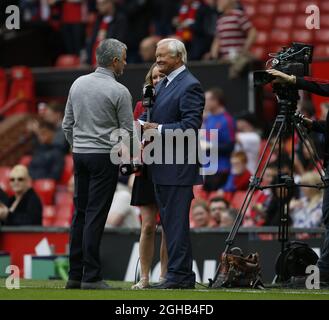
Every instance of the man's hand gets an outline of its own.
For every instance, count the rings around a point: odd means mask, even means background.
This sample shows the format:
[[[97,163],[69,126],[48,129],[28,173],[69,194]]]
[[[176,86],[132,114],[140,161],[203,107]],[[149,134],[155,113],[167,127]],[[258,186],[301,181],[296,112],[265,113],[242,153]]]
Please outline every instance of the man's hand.
[[[269,69],[271,70],[267,70],[268,73],[276,77],[277,78],[273,81],[279,83],[284,83],[295,84],[296,82],[296,77],[292,75],[288,75],[280,71],[273,69]]]
[[[144,131],[145,130],[152,129],[156,129],[158,128],[158,124],[157,123],[153,123],[145,122],[143,126]]]
[[[0,220],[5,220],[7,217],[9,213],[9,210],[7,206],[0,202]]]

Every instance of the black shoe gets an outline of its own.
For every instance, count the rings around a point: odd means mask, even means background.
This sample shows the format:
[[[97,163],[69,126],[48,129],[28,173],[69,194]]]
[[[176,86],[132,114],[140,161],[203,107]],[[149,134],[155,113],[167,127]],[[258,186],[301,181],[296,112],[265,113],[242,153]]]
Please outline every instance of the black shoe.
[[[81,289],[86,290],[112,290],[113,288],[104,281],[99,281],[95,282],[82,282],[81,285]]]
[[[164,282],[156,285],[154,285],[150,288],[153,289],[195,289],[195,284],[193,283],[179,283],[167,281]]]
[[[65,289],[81,289],[81,281],[75,280],[68,280],[66,284]]]

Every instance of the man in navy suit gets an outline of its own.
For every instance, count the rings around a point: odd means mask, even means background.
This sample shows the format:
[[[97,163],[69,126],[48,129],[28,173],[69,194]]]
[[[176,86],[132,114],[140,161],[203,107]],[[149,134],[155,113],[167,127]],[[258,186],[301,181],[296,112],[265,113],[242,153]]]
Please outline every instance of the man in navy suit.
[[[198,161],[188,164],[188,157],[191,153],[185,142],[177,148],[184,148],[183,161],[178,162],[174,153],[172,163],[151,164],[150,168],[152,179],[154,184],[157,201],[160,211],[161,221],[166,237],[168,252],[168,271],[166,277],[166,281],[156,286],[156,288],[163,289],[179,288],[188,289],[195,287],[195,275],[192,269],[192,253],[189,232],[189,213],[191,202],[193,198],[193,185],[202,184],[203,182]],[[194,133],[196,138],[194,142],[195,151],[198,147],[197,135],[202,123],[202,116],[205,102],[204,93],[199,82],[188,70],[185,65],[187,58],[185,46],[181,41],[174,39],[165,39],[158,42],[156,53],[156,61],[160,72],[167,76],[156,86],[156,100],[151,112],[151,122],[144,123],[144,130],[157,129],[161,137],[163,159],[166,154],[174,152],[168,149],[164,142],[166,137],[173,134],[175,130],[180,129],[181,134],[188,131]],[[140,117],[145,120],[145,114]]]

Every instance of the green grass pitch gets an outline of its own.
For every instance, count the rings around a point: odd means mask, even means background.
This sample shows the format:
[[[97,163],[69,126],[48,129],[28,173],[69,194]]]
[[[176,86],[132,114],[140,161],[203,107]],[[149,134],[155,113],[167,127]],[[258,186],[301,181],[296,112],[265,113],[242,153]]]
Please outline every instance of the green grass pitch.
[[[54,280],[45,281],[27,280],[20,280],[20,289],[12,289],[10,290],[6,288],[4,279],[0,279],[0,300],[96,300],[170,300],[264,300],[329,300],[329,290],[307,290],[285,289],[267,289],[263,290],[233,289],[212,290],[199,286],[194,290],[130,290],[131,283],[114,281],[108,281],[109,284],[118,289],[106,291],[78,290],[64,290],[65,282]]]

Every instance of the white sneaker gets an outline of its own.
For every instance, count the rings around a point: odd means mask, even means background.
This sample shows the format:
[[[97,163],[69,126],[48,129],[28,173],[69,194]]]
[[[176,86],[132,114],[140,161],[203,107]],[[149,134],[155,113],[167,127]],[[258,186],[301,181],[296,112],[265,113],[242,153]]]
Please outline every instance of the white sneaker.
[[[146,278],[141,278],[140,281],[133,285],[131,288],[132,289],[136,290],[149,288],[150,287],[149,282],[150,281]]]

